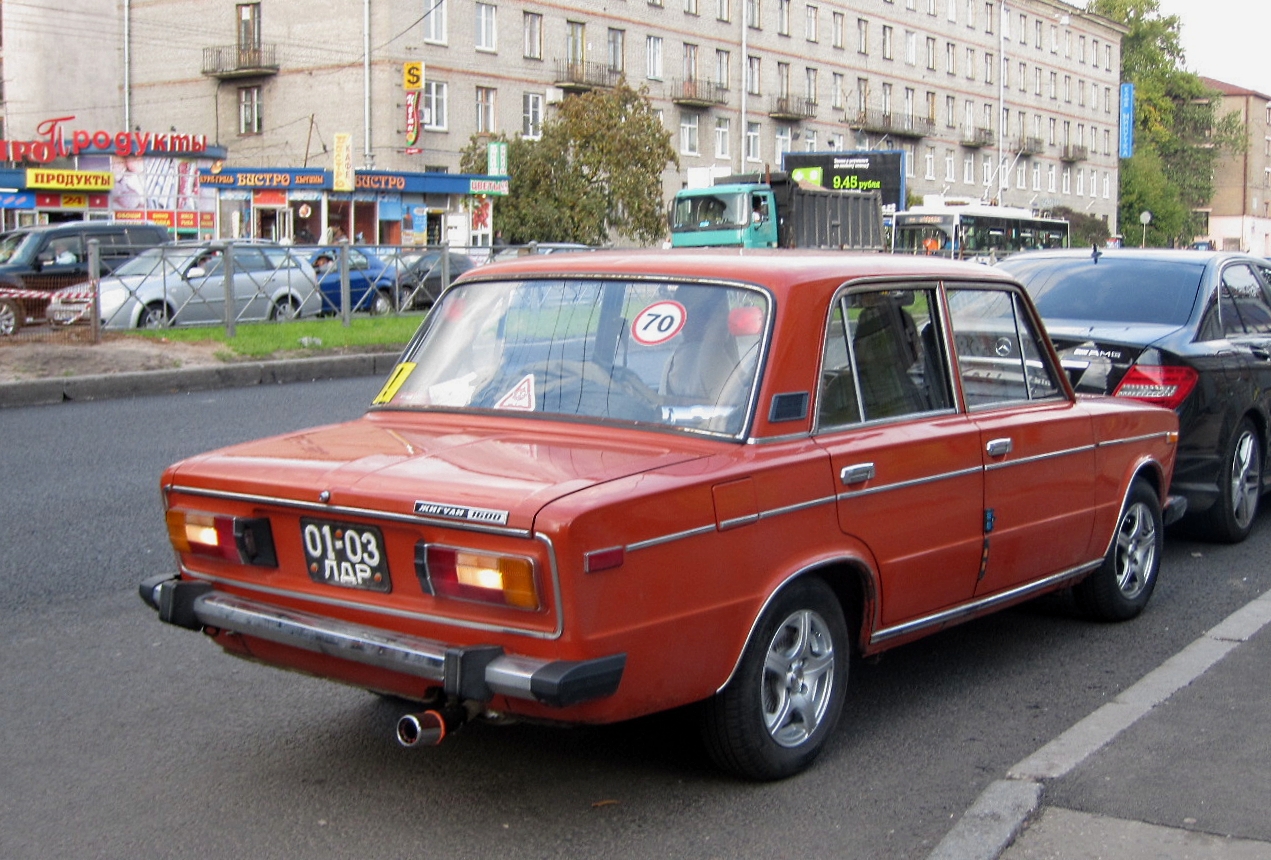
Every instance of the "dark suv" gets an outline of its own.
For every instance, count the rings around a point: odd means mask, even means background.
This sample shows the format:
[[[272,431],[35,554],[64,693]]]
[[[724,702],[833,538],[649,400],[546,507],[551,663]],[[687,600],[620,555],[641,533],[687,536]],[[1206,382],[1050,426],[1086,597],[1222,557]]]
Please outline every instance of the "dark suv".
[[[88,241],[94,239],[99,242],[102,271],[108,272],[143,250],[170,241],[170,235],[164,227],[154,224],[80,221],[20,229],[0,235],[0,336],[11,334],[24,323],[43,319],[52,291],[88,279]]]

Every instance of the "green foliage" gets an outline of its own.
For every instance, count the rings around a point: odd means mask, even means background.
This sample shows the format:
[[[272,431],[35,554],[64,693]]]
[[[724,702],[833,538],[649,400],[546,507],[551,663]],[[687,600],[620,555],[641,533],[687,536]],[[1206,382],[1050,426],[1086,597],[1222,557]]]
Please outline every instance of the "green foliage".
[[[1054,216],[1068,221],[1070,225],[1070,243],[1072,247],[1079,247],[1095,245],[1104,245],[1110,234],[1108,226],[1102,218],[1076,211],[1066,207],[1056,207],[1052,212]]]
[[[1128,245],[1140,230],[1139,214],[1146,209],[1154,216],[1148,231],[1148,244],[1167,245],[1189,242],[1190,210],[1207,205],[1213,195],[1213,173],[1216,162],[1226,154],[1243,152],[1246,143],[1238,114],[1218,115],[1220,95],[1207,89],[1198,76],[1185,70],[1180,34],[1182,23],[1178,16],[1161,16],[1158,0],[1092,0],[1089,10],[1126,25],[1129,29],[1122,41],[1122,78],[1135,84],[1136,96],[1135,132],[1135,157],[1121,163],[1119,219]]]
[[[568,241],[602,245],[610,241],[611,233],[646,245],[662,240],[666,229],[661,177],[668,164],[678,166],[678,158],[645,90],[635,91],[622,82],[615,88],[568,96],[554,115],[545,120],[540,140],[497,137],[509,143],[510,194],[495,203],[495,223],[512,245],[535,241]],[[461,169],[467,172],[484,172],[488,136],[474,136],[461,155]]]

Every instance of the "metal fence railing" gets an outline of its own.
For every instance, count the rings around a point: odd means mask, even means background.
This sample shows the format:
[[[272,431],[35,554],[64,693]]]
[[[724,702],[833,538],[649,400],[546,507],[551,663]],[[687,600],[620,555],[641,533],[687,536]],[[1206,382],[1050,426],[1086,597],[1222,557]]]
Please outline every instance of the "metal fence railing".
[[[135,254],[109,271],[95,242],[90,242],[86,272],[57,279],[0,281],[0,343],[33,340],[96,342],[103,332],[179,326],[220,326],[232,335],[238,323],[291,320],[336,315],[348,322],[354,314],[394,314],[427,310],[456,276],[490,259],[491,248],[467,249],[445,246],[282,245],[246,240],[219,240],[130,249]]]

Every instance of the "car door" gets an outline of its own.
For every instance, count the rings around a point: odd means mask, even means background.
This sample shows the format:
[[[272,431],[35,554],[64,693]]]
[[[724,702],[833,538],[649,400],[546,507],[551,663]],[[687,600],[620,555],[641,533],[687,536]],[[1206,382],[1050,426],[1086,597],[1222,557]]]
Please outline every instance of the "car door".
[[[36,253],[33,273],[23,276],[24,283],[30,288],[44,290],[55,290],[82,281],[87,273],[86,253],[82,235],[76,232],[66,232],[46,237],[44,244]]]
[[[1088,414],[1061,386],[1059,373],[1021,294],[1010,288],[979,288],[958,285],[947,290],[957,371],[967,409],[979,433],[984,469],[983,531],[984,556],[975,595],[988,595],[1087,563],[1094,518],[1096,466],[1093,426]]]
[[[887,284],[846,291],[837,300],[827,327],[818,404],[817,440],[830,455],[837,492],[836,501],[840,529],[868,546],[874,556],[879,584],[879,623],[885,630],[971,599],[981,558],[982,463],[978,427],[954,407],[935,284]]]
[[[268,318],[272,302],[274,268],[260,248],[242,245],[234,250],[235,319],[241,321],[263,320]]]

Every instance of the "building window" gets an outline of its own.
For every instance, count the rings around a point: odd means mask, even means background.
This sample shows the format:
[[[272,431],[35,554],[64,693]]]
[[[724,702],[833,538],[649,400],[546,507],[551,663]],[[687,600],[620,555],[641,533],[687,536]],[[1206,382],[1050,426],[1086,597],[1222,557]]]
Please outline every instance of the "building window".
[[[695,156],[699,154],[699,116],[695,113],[685,113],[681,115],[680,130],[680,148],[681,154]]]
[[[809,103],[814,105],[818,103],[818,92],[819,88],[818,81],[818,70],[814,68],[805,68],[805,95]]]
[[[525,58],[541,60],[543,43],[543,16],[537,13],[525,12],[523,16],[523,29],[524,45],[523,50]]]
[[[757,122],[748,122],[746,128],[745,154],[747,161],[757,162],[761,160],[760,134],[760,124]]]
[[[906,31],[905,37],[906,64],[913,66],[917,64],[917,34],[913,31]]]
[[[718,21],[727,22],[731,20],[731,0],[717,0],[716,5],[716,16]]]
[[[932,146],[926,146],[924,156],[924,178],[928,180],[935,180],[935,148]]]
[[[856,87],[857,103],[857,110],[859,114],[863,115],[868,107],[869,91],[869,82],[867,78],[858,78]]]
[[[969,185],[973,185],[975,181],[975,164],[974,155],[968,153],[964,158],[963,183]]]
[[[445,44],[447,40],[447,0],[424,0],[427,8],[423,18],[424,42],[438,44]]]
[[[868,54],[868,20],[857,18],[858,37],[857,44],[857,51],[861,54]]]
[[[697,16],[699,13],[699,4],[698,0],[684,0],[684,10],[685,14]]]
[[[777,15],[778,21],[777,30],[779,35],[790,36],[790,0],[777,0],[778,4],[778,10]]]
[[[956,181],[956,168],[954,151],[946,148],[944,157],[945,167],[944,182],[949,183]]]
[[[572,66],[580,66],[586,60],[586,43],[585,22],[567,21],[566,40],[566,61]]]
[[[839,12],[832,12],[832,44],[835,49],[842,49],[845,47],[845,17],[843,13]]]
[[[958,0],[947,0],[947,20],[952,23],[957,23],[957,10]]]
[[[945,124],[947,128],[956,128],[956,98],[951,95],[945,96]]]
[[[811,152],[817,151],[817,131],[809,129],[804,132],[804,151]]]
[[[994,30],[994,4],[990,2],[985,4],[986,29],[986,33],[993,34]]]
[[[608,69],[613,72],[621,73],[625,71],[625,30],[610,28],[607,33],[607,53]]]
[[[844,107],[843,93],[845,88],[844,77],[841,73],[834,72],[832,75],[831,107],[836,110]]]
[[[952,42],[946,42],[946,58],[947,74],[952,75],[956,75],[956,45]]]
[[[777,94],[780,99],[788,99],[790,95],[790,68],[788,63],[777,63],[777,71],[778,83]]]
[[[523,119],[522,136],[527,139],[536,140],[541,138],[544,98],[542,94],[536,93],[524,93],[523,98]]]
[[[984,61],[985,77],[985,83],[992,84],[995,82],[994,73],[995,58],[993,54],[986,52]]]
[[[717,117],[715,125],[715,157],[719,159],[727,159],[731,158],[731,119],[724,117]]]
[[[975,61],[976,55],[975,48],[969,46],[966,50],[966,77],[972,80],[975,76]]]
[[[810,42],[819,42],[819,10],[817,6],[811,5],[805,6],[805,30],[806,40]]]
[[[239,88],[238,93],[239,115],[239,135],[245,135],[261,134],[263,128],[261,90],[259,86]]]
[[[883,25],[882,30],[882,54],[883,58],[889,60],[893,59],[892,38],[893,28],[887,25]]]
[[[495,100],[496,90],[493,88],[477,86],[476,91],[476,133],[493,133],[495,129]]]
[[[932,71],[936,69],[936,51],[937,42],[934,37],[926,37],[926,68]]]
[[[646,42],[646,77],[654,80],[662,80],[663,74],[662,38],[657,36],[648,36]]]
[[[238,66],[247,67],[259,65],[260,61],[261,39],[261,12],[260,3],[247,3],[237,5],[237,48],[240,56]]]
[[[684,42],[683,46],[682,69],[682,78],[687,81],[696,81],[698,77],[698,45]]]
[[[760,95],[761,69],[761,61],[759,57],[753,56],[747,58],[746,88],[748,94]]]
[[[422,121],[424,128],[436,131],[443,131],[447,129],[447,90],[448,86],[445,82],[426,81],[423,88],[422,111]]]
[[[791,127],[783,125],[779,125],[775,132],[775,141],[776,155],[780,156],[785,153],[790,152],[792,147],[792,131]]]
[[[842,133],[834,132],[830,132],[826,145],[827,150],[834,151],[842,151],[844,148],[844,139]]]
[[[760,4],[760,0],[742,0],[745,4],[746,25],[751,28],[756,29],[760,29],[761,13]]]
[[[731,76],[730,65],[730,52],[726,50],[716,49],[716,62],[715,71],[717,84],[726,89],[730,87],[730,80]]]
[[[497,7],[491,4],[476,2],[475,32],[475,48],[480,51],[496,51],[496,15]]]
[[[892,96],[893,84],[886,82],[882,84],[882,102],[881,106],[883,115],[889,117],[892,113]]]

